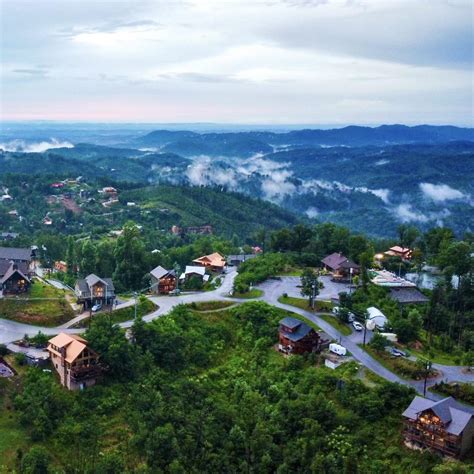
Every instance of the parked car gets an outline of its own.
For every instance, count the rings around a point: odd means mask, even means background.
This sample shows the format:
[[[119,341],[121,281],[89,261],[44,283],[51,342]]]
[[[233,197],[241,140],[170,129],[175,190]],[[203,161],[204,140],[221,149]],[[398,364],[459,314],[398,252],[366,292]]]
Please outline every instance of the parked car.
[[[357,331],[362,331],[363,329],[363,325],[360,323],[356,321],[353,321],[352,324],[353,328]]]
[[[396,356],[407,357],[407,353],[402,350],[394,347],[392,347],[392,355],[398,354]]]
[[[348,319],[349,323],[353,323],[355,321],[355,317],[354,313],[350,312],[348,314]]]
[[[101,310],[102,308],[102,304],[98,303],[92,306],[92,312],[97,312]]]
[[[396,348],[395,347],[391,347],[389,351],[392,356],[398,358],[398,357],[402,357],[404,353]]]
[[[179,289],[175,289],[173,290],[168,293],[170,297],[171,296],[179,296],[181,292],[181,290]]]

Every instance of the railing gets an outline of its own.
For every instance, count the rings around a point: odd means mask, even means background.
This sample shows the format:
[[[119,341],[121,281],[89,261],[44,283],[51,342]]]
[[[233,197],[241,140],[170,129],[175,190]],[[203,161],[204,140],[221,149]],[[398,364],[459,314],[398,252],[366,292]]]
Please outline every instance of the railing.
[[[71,377],[75,380],[79,380],[94,377],[101,375],[102,371],[102,367],[99,365],[92,365],[90,366],[84,366],[80,367],[72,368],[70,372]]]
[[[408,441],[412,441],[418,443],[424,447],[428,448],[432,448],[454,457],[458,456],[460,453],[460,447],[453,447],[447,446],[445,442],[437,441],[421,435],[417,435],[408,431],[405,431],[405,436]]]

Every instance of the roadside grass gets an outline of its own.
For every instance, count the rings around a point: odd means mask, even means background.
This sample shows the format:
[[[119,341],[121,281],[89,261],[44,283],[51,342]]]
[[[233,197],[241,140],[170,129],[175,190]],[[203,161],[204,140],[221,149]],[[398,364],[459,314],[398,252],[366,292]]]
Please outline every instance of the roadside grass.
[[[237,303],[230,301],[208,301],[206,302],[193,302],[188,305],[192,310],[200,312],[213,311],[227,308],[227,307],[235,305]]]
[[[66,322],[74,317],[74,313],[66,299],[67,292],[55,288],[50,285],[35,280],[27,294],[20,295],[18,299],[15,297],[8,297],[0,300],[0,317],[27,324],[47,326],[55,326]],[[36,300],[33,298],[46,298]]]
[[[326,322],[330,324],[336,329],[344,335],[346,336],[352,334],[352,331],[349,325],[343,323],[337,319],[337,317],[325,314],[319,314],[317,315],[326,321]]]
[[[362,366],[359,371],[358,376],[364,385],[372,388],[376,386],[386,384],[387,381],[366,367]]]
[[[261,297],[264,293],[261,289],[253,288],[247,292],[243,293],[234,293],[231,297],[238,299],[249,299]]]
[[[402,357],[394,357],[385,351],[380,351],[373,349],[370,345],[366,344],[365,347],[361,342],[357,345],[364,350],[382,365],[402,378],[408,380],[420,380],[424,378],[424,370],[413,361]],[[435,371],[432,371],[431,376],[435,375]]]
[[[419,339],[423,347],[420,351],[413,348],[408,347],[409,352],[414,356],[426,359],[438,364],[452,366],[461,365],[461,358],[459,354],[448,353],[429,344],[428,340],[428,336],[426,331],[422,330]],[[438,336],[434,336],[435,338]]]
[[[333,306],[332,303],[323,301],[316,300],[315,305],[315,311],[310,307],[307,299],[293,297],[287,296],[282,296],[277,300],[281,303],[291,305],[310,312],[318,313],[322,311],[330,311]],[[344,335],[350,335],[352,331],[349,325],[343,323],[333,316],[328,314],[318,314],[317,316],[324,320]]]
[[[457,356],[433,349],[419,351],[408,347],[409,352],[414,356],[418,358],[422,358],[427,359],[435,363],[443,365],[452,366],[460,365],[460,361],[458,356]]]
[[[474,386],[472,383],[454,382],[447,384],[442,381],[430,387],[429,386],[429,390],[435,393],[446,396],[450,396],[454,397],[458,401],[472,405],[474,405]]]
[[[110,318],[113,323],[121,323],[129,320],[133,320],[135,316],[135,307],[133,305],[128,307],[112,311],[113,312],[107,311],[97,313],[92,316],[93,319],[102,318]],[[142,317],[158,309],[158,306],[148,299],[143,299],[137,303],[137,317]],[[84,328],[89,326],[89,317],[80,321],[71,327],[80,328]]]

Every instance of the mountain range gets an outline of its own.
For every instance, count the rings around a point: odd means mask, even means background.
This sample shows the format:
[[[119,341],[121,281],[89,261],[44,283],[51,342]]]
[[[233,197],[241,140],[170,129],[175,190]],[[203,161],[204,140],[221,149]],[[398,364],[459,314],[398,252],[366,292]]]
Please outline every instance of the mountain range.
[[[157,183],[211,187],[263,198],[311,219],[336,222],[370,234],[386,236],[393,235],[399,223],[409,223],[424,229],[436,225],[449,225],[459,234],[472,230],[474,215],[474,129],[448,126],[421,126],[386,125],[374,128],[351,126],[332,130],[250,131],[220,133],[172,130],[159,130],[143,133],[137,129],[107,135],[102,145],[99,132],[93,130],[90,137],[82,129],[77,137],[69,127],[67,136],[62,135],[60,141],[39,137],[40,145],[22,137],[0,145],[5,150],[0,155],[0,175],[6,173],[82,175],[88,178],[104,177],[116,181],[126,181],[147,185]],[[83,143],[90,138],[94,143]]]

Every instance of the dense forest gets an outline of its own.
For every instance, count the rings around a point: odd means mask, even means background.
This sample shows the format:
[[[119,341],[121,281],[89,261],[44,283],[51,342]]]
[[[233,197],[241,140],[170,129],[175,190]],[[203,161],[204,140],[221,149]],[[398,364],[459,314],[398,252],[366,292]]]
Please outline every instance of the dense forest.
[[[24,373],[22,386],[0,384],[0,402],[8,413],[9,435],[18,437],[17,449],[6,456],[0,463],[25,473],[38,472],[105,473],[128,472],[238,472],[389,473],[470,472],[467,464],[456,463],[453,471],[450,462],[433,455],[416,453],[402,447],[400,414],[414,396],[411,389],[387,383],[368,373],[361,378],[353,364],[338,372],[316,367],[320,361],[315,356],[286,358],[271,347],[276,343],[278,321],[287,313],[262,303],[248,303],[238,307],[218,312],[198,313],[181,306],[167,316],[147,325],[138,320],[132,329],[134,344],[127,342],[123,333],[104,318],[96,320],[86,334],[91,346],[100,353],[108,369],[102,384],[82,392],[70,393],[59,387],[53,375],[37,369],[29,369]]]

